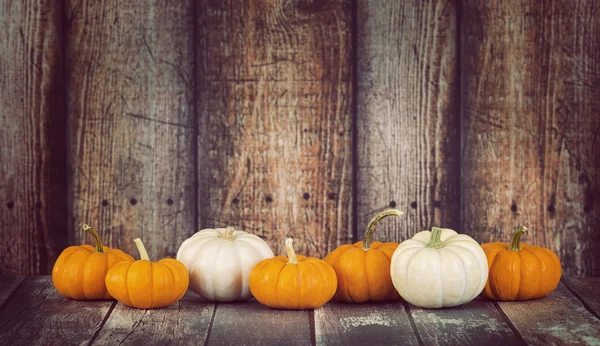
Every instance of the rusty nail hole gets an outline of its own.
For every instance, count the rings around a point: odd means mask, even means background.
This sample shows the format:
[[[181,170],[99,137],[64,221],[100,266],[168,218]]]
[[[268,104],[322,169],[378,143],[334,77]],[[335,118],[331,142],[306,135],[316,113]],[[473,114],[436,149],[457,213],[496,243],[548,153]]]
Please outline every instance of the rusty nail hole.
[[[108,204],[109,204],[107,200],[102,200],[101,204],[103,205],[101,206],[108,206]]]
[[[417,203],[418,202],[414,201],[412,202],[411,202],[410,206],[412,207],[410,208],[416,209],[417,207]]]
[[[303,196],[304,199],[307,200],[311,197],[310,196],[309,193],[304,193]]]
[[[329,192],[328,197],[330,200],[335,200],[336,198],[336,194],[334,193],[330,193]]]
[[[554,205],[550,204],[552,205],[549,205],[547,209],[549,213],[553,213],[555,212],[555,208]]]
[[[271,196],[269,195],[267,195],[265,199],[267,203],[271,203],[273,200]]]
[[[135,198],[131,198],[130,200],[130,204],[132,205],[136,205],[137,204],[137,200]]]
[[[518,208],[516,204],[517,203],[513,203],[511,206],[511,211],[513,212],[517,212]]]
[[[392,201],[389,203],[389,207],[394,208],[395,208],[397,204],[396,201]]]
[[[6,205],[8,209],[13,209],[14,207],[14,203],[13,201],[9,201]]]
[[[342,131],[338,133],[340,135],[338,136],[343,136],[344,135],[344,131]]]
[[[233,204],[238,204],[239,203],[239,199],[238,198],[234,198],[232,201]]]
[[[173,205],[173,203],[174,203],[172,199],[169,198],[167,201],[168,206],[169,205]]]

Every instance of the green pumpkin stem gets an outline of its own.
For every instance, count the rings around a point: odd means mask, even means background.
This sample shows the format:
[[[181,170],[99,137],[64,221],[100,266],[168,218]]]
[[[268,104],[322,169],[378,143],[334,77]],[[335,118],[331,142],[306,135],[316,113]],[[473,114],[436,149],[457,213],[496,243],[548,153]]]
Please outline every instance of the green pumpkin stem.
[[[432,229],[430,239],[426,246],[429,248],[439,248],[444,246],[444,242],[441,241],[442,229],[436,227],[432,227]]]
[[[85,223],[82,227],[84,231],[85,231],[92,235],[93,239],[94,237],[96,251],[100,253],[104,253],[104,248],[99,235],[92,227],[86,224]]]
[[[364,238],[362,247],[364,251],[370,250],[372,241],[372,236],[377,225],[383,218],[394,215],[397,216],[401,216],[404,214],[402,211],[394,209],[387,209],[375,215],[370,221],[364,234]]]
[[[520,244],[521,236],[522,236],[524,232],[528,231],[528,230],[525,226],[521,226],[513,233],[512,237],[512,241],[509,250],[520,251],[521,249]]]
[[[140,255],[140,259],[142,260],[146,260],[150,261],[149,256],[141,239],[139,238],[134,239],[134,241]]]
[[[287,254],[288,260],[287,264],[297,264],[298,260],[295,251],[293,247],[293,238],[289,238],[285,240],[285,246]]]

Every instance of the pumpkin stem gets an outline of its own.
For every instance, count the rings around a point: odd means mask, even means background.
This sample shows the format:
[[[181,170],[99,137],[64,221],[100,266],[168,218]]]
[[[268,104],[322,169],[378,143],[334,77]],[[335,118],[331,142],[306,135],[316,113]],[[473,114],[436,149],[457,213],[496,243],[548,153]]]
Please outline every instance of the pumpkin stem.
[[[140,255],[140,259],[142,260],[146,260],[150,261],[149,256],[141,239],[140,238],[136,238],[135,240],[134,238],[134,243],[135,243],[137,248]]]
[[[99,235],[93,228],[86,224],[85,223],[82,227],[84,231],[85,231],[92,235],[94,239],[95,243],[96,251],[100,253],[104,253],[104,248]]]
[[[233,235],[233,234],[235,230],[233,227],[229,226],[228,226],[225,231],[221,236],[224,239],[230,240],[234,240],[236,239]]]
[[[426,246],[429,248],[439,248],[444,246],[444,242],[441,241],[441,239],[442,229],[436,227],[432,227],[432,229],[430,239]]]
[[[285,240],[285,246],[287,254],[288,260],[287,264],[297,264],[298,260],[295,251],[293,247],[293,238],[289,238]]]
[[[521,250],[520,245],[520,241],[522,234],[528,230],[525,226],[520,226],[514,233],[512,236],[512,241],[509,250],[519,251]]]
[[[372,241],[372,236],[377,225],[382,219],[388,216],[394,215],[398,216],[402,216],[404,213],[401,211],[394,209],[387,209],[375,215],[370,221],[364,234],[363,246],[362,247],[364,251],[370,250]]]

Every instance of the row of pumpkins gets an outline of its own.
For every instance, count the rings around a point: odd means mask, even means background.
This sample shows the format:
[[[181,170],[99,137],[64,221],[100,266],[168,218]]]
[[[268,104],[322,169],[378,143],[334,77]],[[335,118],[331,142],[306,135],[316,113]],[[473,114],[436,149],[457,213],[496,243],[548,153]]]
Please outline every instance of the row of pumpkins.
[[[499,242],[480,245],[472,238],[449,229],[434,228],[430,231],[419,232],[414,237],[399,244],[392,242],[372,242],[372,236],[378,221],[390,215],[401,216],[403,212],[390,208],[374,216],[365,233],[364,241],[341,246],[322,259],[296,255],[291,238],[285,241],[287,256],[275,256],[269,246],[258,236],[230,228],[201,230],[181,244],[176,259],[168,258],[152,263],[140,238],[135,240],[141,259],[136,261],[121,250],[104,247],[97,232],[85,224],[84,229],[95,237],[95,248],[89,245],[71,246],[64,250],[56,261],[52,273],[53,285],[65,297],[81,300],[113,298],[126,305],[143,309],[168,306],[182,298],[188,288],[207,300],[221,302],[243,300],[253,296],[261,303],[270,307],[285,309],[310,309],[320,307],[331,299],[354,303],[403,299],[417,306],[428,308],[452,307],[468,302],[479,295],[492,300],[525,300],[543,297],[555,289],[561,277],[561,266],[557,255],[548,249],[520,244],[520,238],[527,228],[521,227],[514,233],[511,245]]]

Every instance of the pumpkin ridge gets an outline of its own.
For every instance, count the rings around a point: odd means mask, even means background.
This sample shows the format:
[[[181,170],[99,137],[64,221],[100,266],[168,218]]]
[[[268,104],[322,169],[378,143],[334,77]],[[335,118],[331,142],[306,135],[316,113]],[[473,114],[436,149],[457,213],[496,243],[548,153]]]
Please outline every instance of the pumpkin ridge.
[[[465,272],[467,271],[467,267],[465,265],[463,258],[457,253],[454,250],[451,246],[449,246],[445,248],[450,252],[454,254],[454,256],[458,258],[462,265],[464,273]],[[463,301],[467,287],[467,278],[465,274],[464,281],[464,287],[462,291],[461,297],[459,300],[459,301]],[[473,298],[475,297],[470,297]]]
[[[152,307],[154,299],[155,299],[154,294],[154,270],[155,263],[150,261],[149,273],[150,279],[150,286],[149,284],[150,290],[150,305],[148,306]]]
[[[468,251],[473,258],[475,259],[475,263],[479,264],[480,275],[483,271],[486,271],[487,275],[485,275],[485,279],[483,281],[481,277],[482,276],[477,276],[479,280],[479,283],[477,291],[480,292],[485,288],[489,274],[489,270],[487,264],[482,269],[480,261],[478,259],[477,254],[472,251],[470,247],[464,246],[462,244],[462,240],[461,243],[456,243],[452,245],[457,246],[464,249]],[[479,245],[475,240],[471,239],[466,243],[474,243],[478,245]],[[475,297],[480,294],[478,292],[477,294],[471,297],[471,300],[475,298]],[[487,261],[487,255],[486,257],[486,263]],[[484,255],[485,257],[485,253],[484,251]]]
[[[215,239],[218,240],[220,239],[220,242],[214,258],[214,263],[212,272],[214,273],[216,270],[217,264],[218,266],[217,260],[221,251],[222,246],[223,244],[223,240],[219,238]],[[213,277],[211,281],[212,294],[210,295],[214,298],[216,293],[215,284],[215,278]]]
[[[275,299],[277,303],[277,304],[278,309],[281,305],[282,306],[279,299],[278,288],[279,284],[278,286],[280,276],[283,270],[287,265],[285,262],[284,264],[280,269],[277,275],[276,280],[274,280],[275,284],[275,291],[274,289],[275,295]]]
[[[408,276],[410,265],[411,263],[418,253],[425,249],[424,247],[422,248],[418,248],[410,257],[406,265],[406,272]],[[413,296],[412,291],[412,285],[407,285],[408,290],[407,291],[408,294],[411,298],[411,300]]]
[[[133,263],[132,263],[128,265],[125,274],[125,286],[127,293],[127,297],[131,306],[134,306],[134,304],[132,300],[130,291],[129,286],[129,273]]]

